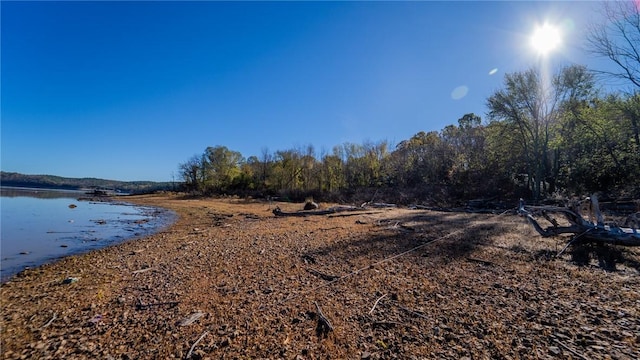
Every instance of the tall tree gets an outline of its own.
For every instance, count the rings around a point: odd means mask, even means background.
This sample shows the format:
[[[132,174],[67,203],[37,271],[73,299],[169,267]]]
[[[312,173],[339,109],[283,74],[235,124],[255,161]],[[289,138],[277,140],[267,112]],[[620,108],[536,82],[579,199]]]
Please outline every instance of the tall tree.
[[[202,156],[198,155],[194,155],[185,162],[178,165],[180,175],[182,178],[188,190],[198,192],[202,191],[203,182],[204,176],[203,169]]]
[[[452,160],[449,172],[449,176],[453,184],[458,185],[457,188],[459,194],[464,197],[482,194],[486,194],[489,189],[486,186],[489,182],[487,177],[491,177],[484,170],[487,166],[487,153],[485,149],[485,136],[484,127],[481,123],[481,118],[473,113],[468,113],[458,120],[458,126],[452,125],[447,126],[442,132],[442,138],[447,145],[451,155]]]
[[[277,190],[302,190],[302,174],[303,168],[302,159],[302,155],[300,151],[296,149],[291,149],[289,150],[283,150],[275,152],[275,160],[271,178],[272,178]]]
[[[591,79],[587,73],[586,68],[573,65],[562,69],[552,80],[549,89],[544,83],[537,69],[530,69],[526,71],[505,75],[505,88],[498,91],[487,100],[490,119],[504,122],[514,133],[526,163],[527,182],[534,198],[538,199],[551,189],[547,187],[549,179],[553,179],[553,168],[557,154],[549,148],[554,135],[553,128],[561,111],[561,105],[570,99],[588,94],[588,90],[592,88]]]
[[[544,163],[543,158],[547,156],[545,152],[548,144],[549,118],[540,113],[545,101],[540,90],[542,84],[538,73],[534,68],[527,71],[505,75],[505,89],[499,90],[488,99],[489,119],[502,121],[509,125],[518,136],[520,146],[526,158],[527,166],[527,181],[534,198],[539,199],[544,169]]]
[[[341,157],[335,153],[335,147],[333,154],[328,154],[322,157],[323,183],[322,190],[333,192],[340,190],[345,187],[344,164]]]

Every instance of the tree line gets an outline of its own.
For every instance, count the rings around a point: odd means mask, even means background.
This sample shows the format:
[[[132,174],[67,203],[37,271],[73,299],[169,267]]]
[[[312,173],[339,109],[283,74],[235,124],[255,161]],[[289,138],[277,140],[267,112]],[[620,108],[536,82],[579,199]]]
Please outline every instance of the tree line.
[[[373,194],[385,194],[385,198],[397,202],[462,202],[470,199],[496,197],[508,199],[520,197],[536,200],[558,195],[565,196],[590,194],[597,191],[616,196],[640,197],[640,63],[638,41],[640,37],[640,16],[636,8],[626,3],[606,3],[604,9],[611,22],[592,29],[588,39],[592,53],[608,58],[618,66],[619,72],[603,72],[576,65],[567,66],[545,79],[536,67],[505,75],[503,86],[487,98],[487,119],[472,113],[462,115],[455,125],[449,125],[439,131],[418,132],[409,139],[393,144],[386,141],[341,144],[328,151],[316,151],[313,145],[272,152],[264,148],[259,156],[246,157],[221,145],[209,147],[178,166],[186,191],[207,195],[222,194],[303,197],[309,196],[337,200],[348,200]],[[597,85],[601,75],[626,80],[632,91],[605,94]]]
[[[12,172],[0,171],[0,183],[4,186],[33,188],[54,189],[70,190],[111,189],[126,193],[147,193],[157,191],[175,190],[177,184],[170,182],[136,181],[122,181],[92,178],[72,178],[49,175],[28,175]]]
[[[541,78],[535,69],[505,75],[504,87],[487,98],[488,118],[485,122],[476,114],[464,114],[456,123],[438,131],[420,132],[394,146],[387,141],[341,144],[328,151],[317,152],[313,145],[271,152],[264,148],[261,155],[244,158],[242,154],[220,145],[206,148],[204,152],[179,165],[179,171],[187,190],[204,194],[254,194],[292,196],[346,196],[364,191],[396,192],[395,201],[413,201],[441,198],[464,200],[482,197],[523,197],[537,200],[554,195],[580,195],[598,191],[637,197],[640,171],[640,94],[600,94],[596,89],[593,75],[580,65],[563,68],[552,80],[552,87],[545,95],[541,91]]]

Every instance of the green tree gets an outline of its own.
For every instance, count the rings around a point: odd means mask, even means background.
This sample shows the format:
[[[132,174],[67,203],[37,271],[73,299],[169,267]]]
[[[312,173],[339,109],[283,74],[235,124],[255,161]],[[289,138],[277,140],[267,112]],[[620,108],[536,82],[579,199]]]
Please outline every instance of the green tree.
[[[538,199],[554,189],[548,186],[554,183],[555,175],[554,164],[557,164],[557,152],[550,148],[555,129],[564,103],[587,95],[592,87],[592,79],[588,75],[586,68],[579,66],[570,66],[562,69],[552,80],[550,86],[547,86],[536,69],[505,75],[505,88],[497,91],[487,100],[490,120],[504,122],[504,130],[513,132],[517,143],[512,145],[517,146],[518,150],[512,150],[523,156],[526,164],[525,172],[527,185],[531,192],[534,199]]]
[[[230,150],[224,146],[216,146],[214,147],[207,147],[204,154],[206,160],[205,173],[205,182],[207,189],[216,192],[222,192],[228,190],[233,183],[235,178],[241,175],[241,165],[245,162],[240,152]]]
[[[577,193],[621,189],[634,187],[640,174],[639,157],[639,147],[633,131],[632,120],[634,115],[630,108],[636,100],[631,97],[625,98],[618,95],[610,95],[605,98],[594,98],[589,101],[582,101],[572,105],[571,110],[564,113],[560,129],[559,146],[562,150],[562,161],[561,181],[568,190]]]
[[[301,176],[303,169],[301,153],[295,149],[288,150],[283,150],[275,152],[275,159],[271,179],[277,190],[301,190],[302,180]]]
[[[436,184],[443,185],[448,183],[449,171],[452,161],[452,154],[438,132],[434,131],[426,133],[422,131],[413,136],[408,140],[403,141],[398,144],[395,151],[391,155],[391,167],[394,173],[393,182],[405,184],[406,186],[413,187],[427,184],[432,185]]]
[[[487,171],[487,153],[485,147],[485,134],[484,127],[481,123],[481,118],[473,113],[468,113],[458,120],[458,126],[452,125],[447,126],[442,132],[442,136],[443,140],[446,144],[452,160],[451,167],[448,172],[452,184],[456,185],[456,189],[459,195],[465,198],[485,194],[495,189],[488,188],[489,183],[488,178],[492,177]]]

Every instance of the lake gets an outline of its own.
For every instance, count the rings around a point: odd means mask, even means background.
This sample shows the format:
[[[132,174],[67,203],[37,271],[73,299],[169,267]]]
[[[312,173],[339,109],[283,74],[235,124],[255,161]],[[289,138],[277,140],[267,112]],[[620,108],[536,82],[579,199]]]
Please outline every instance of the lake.
[[[65,256],[81,253],[119,243],[123,241],[152,234],[170,225],[175,219],[175,214],[169,210],[128,204],[120,201],[103,202],[77,199],[88,196],[82,191],[15,188],[1,187],[0,192],[0,281],[4,282],[17,273],[26,268],[35,267]]]

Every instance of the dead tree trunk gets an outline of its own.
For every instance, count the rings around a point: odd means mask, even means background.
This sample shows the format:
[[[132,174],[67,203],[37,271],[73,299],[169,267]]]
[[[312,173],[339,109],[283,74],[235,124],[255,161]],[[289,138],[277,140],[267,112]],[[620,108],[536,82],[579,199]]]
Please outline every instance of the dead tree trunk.
[[[293,212],[288,212],[282,211],[278,206],[273,210],[273,214],[278,217],[290,216],[303,217],[314,215],[326,215],[350,211],[348,212],[362,211],[367,210],[360,207],[344,206],[337,206],[324,210],[309,210]]]
[[[589,212],[589,217],[591,221],[587,221],[582,217],[577,209],[570,209],[561,207],[545,206],[525,206],[524,201],[521,200],[518,212],[522,215],[526,217],[528,221],[541,236],[546,237],[558,236],[562,234],[573,234],[572,241],[600,243],[628,246],[640,246],[640,234],[636,228],[622,228],[617,226],[605,225],[604,220],[599,208],[597,197],[594,195],[587,199],[590,205]],[[552,225],[545,228],[541,226],[533,215],[533,213],[540,214]],[[549,214],[562,214],[569,225],[563,226],[554,218]]]

